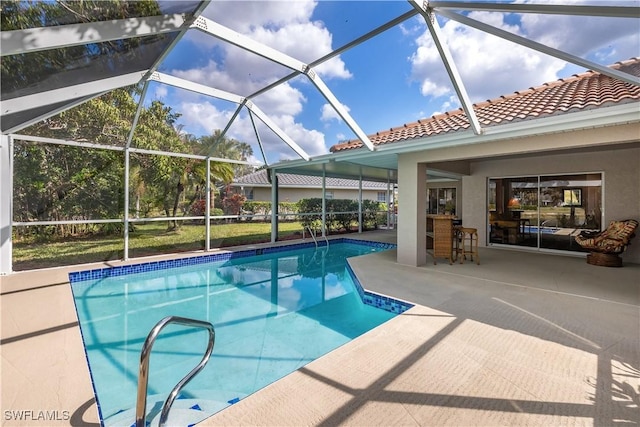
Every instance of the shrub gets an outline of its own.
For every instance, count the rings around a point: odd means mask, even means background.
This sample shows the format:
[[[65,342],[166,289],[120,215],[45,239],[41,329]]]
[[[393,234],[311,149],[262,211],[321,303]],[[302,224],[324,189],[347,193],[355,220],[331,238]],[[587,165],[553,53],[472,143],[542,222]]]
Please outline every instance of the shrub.
[[[191,215],[194,216],[203,216],[205,215],[206,205],[206,200],[204,199],[198,199],[200,200],[195,200],[191,205],[189,210]]]
[[[326,201],[326,225],[329,230],[341,230],[350,231],[353,226],[358,224],[358,202],[353,200],[345,199],[331,199]],[[313,198],[309,199],[302,199],[296,203],[299,214],[305,213],[308,215],[300,215],[299,220],[304,228],[308,227],[315,228],[320,227],[322,219],[322,198]],[[378,212],[386,210],[386,204],[371,200],[363,200],[362,205],[362,218],[363,222],[362,226],[363,230],[374,229],[381,223]],[[386,216],[384,220],[386,223]]]
[[[302,199],[297,202],[297,207],[298,213],[310,213],[313,215],[300,215],[299,220],[304,228],[309,227],[314,228],[314,229],[321,225],[322,217],[321,218],[322,210],[322,198],[310,198],[308,199]]]
[[[242,208],[244,212],[252,214],[257,216],[253,220],[268,222],[271,222],[270,214],[271,216],[271,202],[253,201],[246,201]],[[278,205],[278,213],[279,211],[281,221],[286,220],[290,221],[293,220],[297,220],[298,207],[296,203],[292,202],[280,202]],[[247,220],[252,220],[252,218],[247,218]]]
[[[362,226],[363,230],[367,230],[376,229],[379,224],[379,218],[378,211],[385,210],[386,204],[371,200],[363,200],[362,207],[362,213],[363,222]],[[386,221],[386,215],[385,217],[385,223]]]
[[[223,209],[226,215],[239,215],[244,204],[246,200],[245,195],[233,193],[235,194],[230,194],[225,197],[222,202]]]

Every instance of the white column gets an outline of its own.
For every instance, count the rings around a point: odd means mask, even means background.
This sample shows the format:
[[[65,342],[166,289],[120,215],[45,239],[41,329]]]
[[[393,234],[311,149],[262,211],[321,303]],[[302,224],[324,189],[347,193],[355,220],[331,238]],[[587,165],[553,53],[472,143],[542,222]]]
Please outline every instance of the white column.
[[[267,172],[271,174],[271,201],[272,205],[271,226],[271,242],[273,243],[277,241],[278,235],[278,223],[279,219],[278,212],[279,207],[278,186],[278,180],[277,175],[275,169],[271,169]]]
[[[211,247],[210,243],[211,239],[211,226],[210,222],[211,212],[211,163],[210,158],[206,158],[206,194],[205,217],[205,251],[210,251]]]
[[[322,183],[322,204],[321,202],[322,210],[321,224],[322,232],[322,237],[326,237],[326,171],[325,164],[323,164]]]
[[[391,189],[390,170],[388,170],[387,175],[387,189],[386,193],[387,215],[387,221],[386,223],[387,229],[392,229],[391,225],[392,205],[392,199],[393,197]]]
[[[358,227],[358,233],[362,233],[363,229],[362,225],[363,221],[363,212],[362,208],[363,198],[363,192],[362,171],[360,171],[359,181],[358,202],[358,217],[359,215],[358,222],[359,226]]]
[[[130,159],[129,144],[126,144],[124,152],[124,209],[123,216],[124,214],[123,223],[123,260],[129,260],[129,217],[130,195]]]
[[[426,163],[417,163],[410,154],[399,155],[398,162],[398,214],[397,237],[397,263],[405,265],[416,266],[425,265],[427,260],[426,243]]]
[[[12,190],[13,180],[12,143],[9,135],[0,135],[0,275],[8,274],[12,272],[12,241],[11,237],[12,227]]]

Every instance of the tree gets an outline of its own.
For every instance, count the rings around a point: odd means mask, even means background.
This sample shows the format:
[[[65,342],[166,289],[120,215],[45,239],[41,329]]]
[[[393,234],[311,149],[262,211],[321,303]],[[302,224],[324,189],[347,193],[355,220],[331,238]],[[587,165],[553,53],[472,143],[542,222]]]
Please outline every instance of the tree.
[[[178,213],[178,204],[185,187],[190,160],[186,158],[162,155],[152,155],[136,153],[132,153],[132,166],[139,166],[142,178],[150,190],[156,205],[162,209],[167,217],[176,217]],[[135,130],[132,142],[133,146],[150,150],[183,153],[189,152],[188,147],[180,138],[174,127],[176,121],[181,115],[155,99],[150,106],[142,110],[138,124]],[[175,220],[169,222],[168,229],[174,229],[179,225]]]
[[[88,149],[48,144],[36,144],[16,141],[14,148],[14,219],[18,221],[86,219],[116,218],[122,215],[124,203],[123,189],[124,163],[123,153],[110,150]],[[110,93],[27,128],[24,132],[29,135],[80,141],[85,140],[113,145],[123,145],[135,110],[132,88]],[[97,227],[90,225],[79,225],[67,226],[61,225],[56,227],[56,234],[63,235],[92,232]],[[43,231],[36,228],[37,233]]]
[[[194,146],[194,152],[212,157],[243,161],[247,161],[253,154],[252,148],[249,144],[224,136],[221,130],[217,129],[213,134],[199,138]],[[227,184],[231,182],[235,176],[243,176],[248,170],[252,171],[251,166],[246,165],[217,162],[212,162],[212,170],[216,169],[216,175],[220,184]]]

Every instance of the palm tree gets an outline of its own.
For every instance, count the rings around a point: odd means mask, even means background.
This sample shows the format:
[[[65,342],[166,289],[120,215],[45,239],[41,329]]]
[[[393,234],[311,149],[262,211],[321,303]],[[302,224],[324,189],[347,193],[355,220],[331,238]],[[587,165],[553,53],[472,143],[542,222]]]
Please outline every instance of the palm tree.
[[[200,148],[201,152],[211,157],[221,158],[242,161],[247,161],[253,154],[252,147],[248,144],[232,138],[228,138],[222,134],[222,131],[218,129],[211,136],[204,136],[199,139]],[[219,182],[224,184],[228,184],[233,180],[234,176],[240,176],[247,173],[247,168],[252,170],[251,166],[236,164],[233,165],[224,163],[232,168],[232,173],[230,176],[220,177]]]

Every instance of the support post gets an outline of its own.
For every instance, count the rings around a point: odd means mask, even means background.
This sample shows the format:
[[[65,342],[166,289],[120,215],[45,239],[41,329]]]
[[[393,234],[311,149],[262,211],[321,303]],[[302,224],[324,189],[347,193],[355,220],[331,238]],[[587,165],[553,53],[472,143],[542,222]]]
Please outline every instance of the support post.
[[[426,239],[426,163],[416,163],[411,154],[403,154],[398,157],[398,199],[399,205],[398,212],[399,218],[397,228],[397,263],[405,265],[416,266],[425,265],[427,260]]]
[[[205,218],[205,251],[210,251],[211,247],[210,241],[211,239],[211,228],[210,224],[211,208],[211,163],[210,158],[206,158],[206,195]]]
[[[0,276],[12,273],[12,206],[13,168],[13,144],[11,138],[7,135],[0,135]]]
[[[278,178],[275,169],[271,169],[269,172],[271,176],[271,199],[272,204],[271,227],[271,243],[275,243],[278,239],[278,225],[279,219],[278,212],[279,208],[278,191]]]
[[[362,207],[363,201],[363,191],[362,174],[362,170],[360,170],[359,182],[358,203],[358,233],[362,233],[363,229],[363,211]]]
[[[391,210],[393,206],[392,201],[391,184],[390,175],[391,171],[389,169],[387,172],[387,190],[386,194],[387,216],[387,220],[386,224],[388,229],[392,228],[391,227],[391,217],[392,213]]]
[[[322,184],[322,220],[321,218],[322,235],[324,237],[326,237],[326,169],[324,164],[323,163]]]

